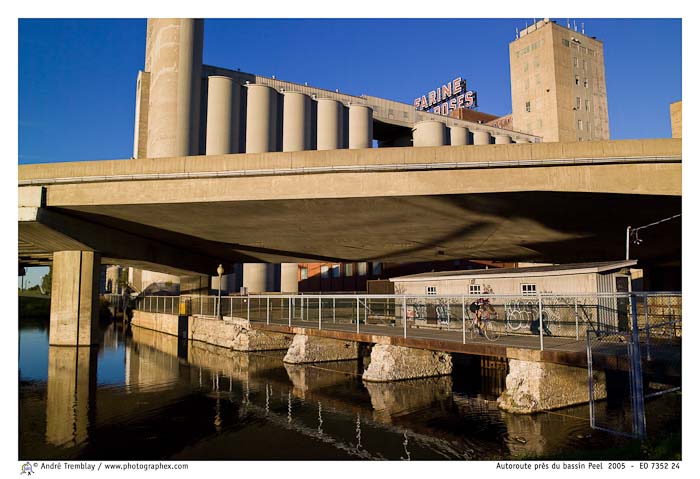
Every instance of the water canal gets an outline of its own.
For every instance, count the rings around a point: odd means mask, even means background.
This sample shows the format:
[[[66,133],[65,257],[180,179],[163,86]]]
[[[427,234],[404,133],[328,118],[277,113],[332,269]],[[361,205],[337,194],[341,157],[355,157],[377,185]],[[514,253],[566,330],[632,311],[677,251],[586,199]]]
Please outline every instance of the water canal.
[[[360,375],[368,359],[303,366],[284,365],[282,352],[240,353],[197,342],[183,342],[172,336],[139,328],[125,328],[119,322],[102,326],[98,348],[60,348],[48,346],[48,319],[20,321],[19,354],[19,460],[40,459],[174,459],[259,460],[282,459],[320,460],[349,459],[432,460],[485,460],[576,456],[581,451],[624,447],[629,440],[606,432],[590,430],[587,405],[529,416],[508,414],[497,409],[495,401],[504,386],[506,372],[503,363],[456,357],[452,376],[383,384],[363,384]],[[648,402],[647,428],[651,437],[681,431],[680,395],[667,395]],[[623,401],[610,400],[598,404],[598,415],[611,425],[623,427],[629,419]]]

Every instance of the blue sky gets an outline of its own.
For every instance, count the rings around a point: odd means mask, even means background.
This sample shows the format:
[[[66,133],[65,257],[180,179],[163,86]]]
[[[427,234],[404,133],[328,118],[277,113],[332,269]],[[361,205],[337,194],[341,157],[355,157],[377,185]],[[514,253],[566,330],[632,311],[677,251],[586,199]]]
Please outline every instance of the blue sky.
[[[212,19],[205,22],[204,63],[311,84],[354,94],[367,94],[411,103],[414,97],[459,75],[467,79],[468,87],[478,92],[480,111],[501,115],[511,112],[508,45],[514,38],[515,30],[533,19],[233,19]],[[146,21],[137,19],[113,20],[19,19],[19,104],[19,164],[123,158],[132,156],[135,81],[138,70],[143,69]],[[586,34],[598,37],[604,44],[611,131],[611,139],[670,137],[669,104],[681,99],[681,21],[669,19],[576,19],[577,23],[585,22]],[[565,25],[567,19],[555,19]]]

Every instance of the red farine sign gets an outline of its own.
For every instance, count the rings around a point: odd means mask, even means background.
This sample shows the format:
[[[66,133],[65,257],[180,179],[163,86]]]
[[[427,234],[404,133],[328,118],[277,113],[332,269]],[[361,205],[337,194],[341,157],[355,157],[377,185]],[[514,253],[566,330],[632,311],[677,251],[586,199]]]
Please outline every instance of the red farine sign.
[[[477,97],[476,92],[466,89],[466,81],[460,77],[458,77],[451,81],[434,90],[429,91],[426,95],[419,97],[414,100],[414,107],[420,111],[429,111],[433,113],[447,116],[452,111],[456,109],[467,108],[475,108],[477,105]]]

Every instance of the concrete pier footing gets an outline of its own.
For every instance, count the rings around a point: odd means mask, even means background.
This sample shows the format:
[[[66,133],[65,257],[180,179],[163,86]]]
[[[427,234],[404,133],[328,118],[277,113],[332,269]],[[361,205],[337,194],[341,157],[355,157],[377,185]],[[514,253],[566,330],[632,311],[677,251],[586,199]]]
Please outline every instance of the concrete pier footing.
[[[87,346],[97,343],[97,328],[99,307],[98,298],[101,257],[99,253],[91,251],[61,251],[53,254],[52,296],[50,313],[49,344],[59,346]]]
[[[296,334],[283,361],[286,363],[296,364],[357,359],[359,356],[359,343],[352,341],[339,340],[301,334]]]
[[[559,408],[589,402],[589,390],[588,373],[586,369],[556,364],[515,359],[509,359],[509,372],[506,378],[506,388],[498,399],[498,408],[511,413],[527,414]],[[605,377],[603,372],[596,372],[594,384],[594,399],[606,399]]]
[[[444,352],[425,350],[385,344],[377,344],[372,348],[370,365],[363,375],[363,380],[379,382],[447,375],[452,373],[452,359],[450,354]]]

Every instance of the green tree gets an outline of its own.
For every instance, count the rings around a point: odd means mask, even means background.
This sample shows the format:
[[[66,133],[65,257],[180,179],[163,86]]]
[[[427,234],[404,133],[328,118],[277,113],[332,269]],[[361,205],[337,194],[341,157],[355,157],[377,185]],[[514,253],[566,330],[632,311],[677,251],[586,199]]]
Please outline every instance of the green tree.
[[[52,279],[52,269],[50,266],[48,273],[42,277],[41,282],[41,291],[45,294],[50,295],[51,291]]]

